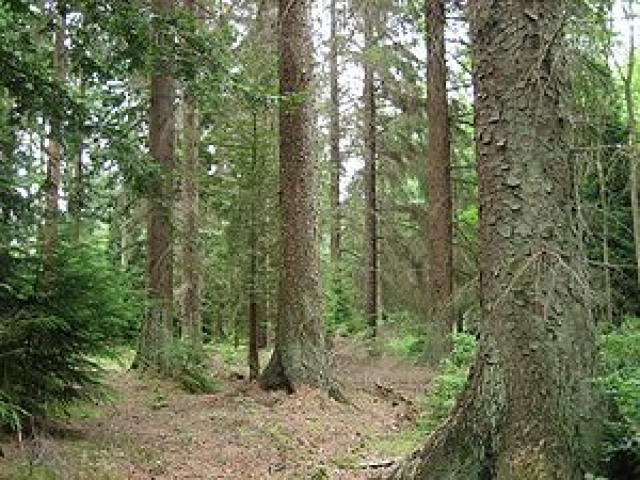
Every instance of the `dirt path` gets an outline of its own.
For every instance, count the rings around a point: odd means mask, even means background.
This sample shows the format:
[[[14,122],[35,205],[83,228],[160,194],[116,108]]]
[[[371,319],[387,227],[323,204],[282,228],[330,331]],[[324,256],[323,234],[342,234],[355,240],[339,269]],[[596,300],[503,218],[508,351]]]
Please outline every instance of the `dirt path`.
[[[386,470],[376,465],[392,459],[411,446],[388,447],[411,426],[415,413],[414,398],[428,382],[428,369],[386,355],[371,357],[360,344],[341,338],[334,351],[335,368],[351,403],[340,404],[313,390],[306,390],[290,396],[280,392],[264,392],[244,380],[232,380],[228,371],[220,392],[210,395],[188,395],[165,382],[141,378],[134,372],[120,372],[110,375],[109,382],[118,394],[111,404],[94,408],[65,422],[63,434],[47,437],[27,446],[3,445],[5,457],[0,459],[0,478],[121,479],[349,479],[380,478]],[[30,459],[34,466],[30,469],[27,464]]]

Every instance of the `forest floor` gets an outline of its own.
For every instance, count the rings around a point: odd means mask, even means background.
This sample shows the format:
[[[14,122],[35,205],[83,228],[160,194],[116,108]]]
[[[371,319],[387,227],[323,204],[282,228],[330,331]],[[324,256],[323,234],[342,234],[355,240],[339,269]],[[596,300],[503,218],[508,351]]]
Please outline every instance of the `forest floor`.
[[[428,367],[383,351],[372,355],[365,342],[338,337],[331,355],[335,371],[349,400],[346,404],[331,400],[323,393],[310,389],[291,395],[281,392],[265,392],[246,380],[245,367],[237,352],[211,356],[216,377],[222,378],[217,394],[189,395],[169,382],[142,376],[133,370],[113,369],[108,376],[108,383],[114,390],[110,403],[80,408],[67,419],[57,421],[34,441],[13,441],[1,445],[0,478],[21,479],[25,478],[84,480],[117,479],[361,479],[382,478],[389,470],[389,464],[405,455],[423,440],[414,427],[422,396],[431,376]]]

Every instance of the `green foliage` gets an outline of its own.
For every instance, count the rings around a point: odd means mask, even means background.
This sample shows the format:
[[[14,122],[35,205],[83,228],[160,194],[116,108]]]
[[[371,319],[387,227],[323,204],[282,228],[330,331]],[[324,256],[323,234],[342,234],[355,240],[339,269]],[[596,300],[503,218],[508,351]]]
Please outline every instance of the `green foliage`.
[[[606,391],[614,397],[622,414],[634,431],[640,433],[640,319],[635,317],[626,317],[619,327],[601,335],[600,340],[604,373],[600,380]]]
[[[598,380],[600,384],[615,402],[616,406],[610,419],[607,434],[606,464],[611,478],[631,478],[626,476],[631,471],[640,472],[640,317],[625,317],[619,327],[612,327],[600,335],[601,359],[603,373]]]
[[[353,299],[356,295],[353,291],[355,287],[345,278],[341,278],[336,281],[332,277],[325,285],[323,305],[323,316],[326,330],[328,335],[332,336],[336,334],[352,334],[364,330],[366,327],[364,320],[353,303]]]
[[[400,356],[412,358],[417,358],[423,353],[426,340],[424,335],[410,332],[411,333],[406,333],[400,336],[396,336],[390,339],[387,343],[388,348],[395,354]]]
[[[14,403],[12,399],[7,396],[3,391],[0,391],[0,425],[5,425],[15,431],[21,431],[22,419],[26,414],[24,410]]]
[[[100,383],[101,368],[96,357],[113,354],[115,347],[131,339],[135,331],[142,302],[123,276],[108,263],[106,248],[96,238],[94,243],[61,249],[53,265],[54,276],[45,286],[36,270],[37,262],[28,262],[9,256],[10,263],[16,268],[0,273],[0,302],[4,307],[0,317],[0,368],[3,374],[0,384],[1,415],[0,422],[19,427],[16,420],[27,415],[41,417],[55,409],[64,410],[78,400],[99,398],[105,393]]]
[[[469,368],[473,361],[476,350],[476,340],[473,335],[463,333],[454,335],[454,349],[441,363],[440,373],[433,379],[424,400],[425,410],[418,419],[417,428],[421,431],[427,433],[432,431],[447,418],[453,407],[466,382]]]
[[[202,393],[216,393],[219,389],[219,384],[209,371],[205,363],[205,356],[183,341],[176,340],[167,348],[166,353],[167,369],[170,373],[173,379],[177,381],[186,392],[195,394]]]

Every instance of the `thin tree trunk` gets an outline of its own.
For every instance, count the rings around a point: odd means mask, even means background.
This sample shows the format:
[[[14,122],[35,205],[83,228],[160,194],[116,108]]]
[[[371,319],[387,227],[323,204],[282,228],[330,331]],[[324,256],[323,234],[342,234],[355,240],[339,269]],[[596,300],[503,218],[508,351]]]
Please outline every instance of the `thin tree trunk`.
[[[263,253],[260,258],[262,267],[264,289],[261,296],[260,311],[258,327],[258,348],[267,348],[269,340],[269,321],[273,316],[271,310],[272,303],[270,294],[271,290],[269,286],[269,279],[271,268],[271,258],[268,252],[263,249]]]
[[[595,154],[597,155],[596,164],[599,182],[600,196],[600,200],[602,211],[603,233],[602,243],[603,253],[603,264],[605,283],[605,306],[606,316],[608,323],[613,323],[613,311],[612,292],[610,266],[609,237],[609,213],[606,184],[607,184],[601,159],[600,158],[600,150]]]
[[[253,133],[250,184],[251,188],[250,195],[250,223],[249,227],[250,271],[249,290],[248,294],[249,312],[248,324],[249,330],[249,343],[248,360],[250,375],[250,380],[256,380],[260,374],[258,340],[258,321],[257,278],[257,224],[256,220],[257,198],[258,193],[256,190],[257,181],[256,174],[257,176],[256,168],[258,152],[257,138],[258,132],[257,113],[253,112]]]
[[[340,114],[338,65],[337,0],[331,0],[330,7],[330,41],[329,64],[330,90],[330,129],[329,133],[330,139],[331,180],[332,218],[330,252],[334,282],[339,280],[340,245],[341,241],[341,221],[340,182],[342,170],[342,165],[340,151]]]
[[[377,184],[376,175],[377,171],[376,164],[377,150],[376,125],[376,107],[374,77],[373,67],[369,61],[364,62],[364,98],[365,120],[365,235],[364,290],[365,316],[367,320],[371,336],[377,336],[378,319],[378,258],[377,205],[376,190]],[[365,51],[374,47],[373,11],[373,5],[366,3],[364,17],[365,23],[364,31],[365,35]]]
[[[144,321],[140,339],[140,346],[137,360],[145,367],[165,368],[164,353],[172,337],[173,311],[173,239],[172,226],[173,196],[173,176],[175,168],[174,154],[175,146],[175,115],[174,111],[175,89],[174,81],[171,75],[171,63],[163,53],[156,63],[151,80],[151,102],[149,132],[150,153],[156,165],[157,170],[153,171],[149,189],[148,204],[147,249],[147,275],[149,303]],[[157,15],[161,17],[172,14],[174,5],[173,0],[154,0],[153,6]],[[154,25],[156,42],[161,47],[169,45],[170,39],[160,18]]]
[[[392,478],[442,480],[492,479],[497,480],[577,480],[596,470],[603,418],[600,400],[592,381],[596,364],[595,327],[589,304],[589,291],[585,257],[579,246],[581,234],[572,213],[575,206],[565,113],[561,108],[568,94],[563,26],[567,23],[564,1],[535,0],[526,3],[474,0],[469,3],[473,57],[475,133],[479,175],[480,220],[480,283],[481,315],[478,353],[466,386],[449,420],[428,439],[425,446],[402,464]]]
[[[80,242],[82,235],[82,214],[83,192],[83,167],[82,162],[84,147],[82,136],[79,135],[76,155],[74,169],[73,205],[72,210],[72,239],[76,244]]]
[[[48,156],[46,169],[45,192],[45,203],[42,248],[43,274],[45,284],[50,284],[54,279],[53,264],[53,258],[57,249],[58,237],[59,205],[62,162],[62,132],[63,110],[60,105],[56,105],[50,119],[50,134],[45,150]],[[66,78],[65,65],[65,17],[62,11],[62,5],[55,2],[52,6],[52,16],[55,27],[54,40],[53,63],[54,74],[57,81],[63,84]]]
[[[636,271],[638,287],[640,288],[640,209],[639,194],[638,165],[637,132],[637,127],[633,94],[633,79],[635,67],[635,45],[633,21],[630,22],[629,46],[629,53],[627,65],[627,76],[623,79],[627,119],[629,162],[629,184],[633,223],[633,227],[636,261]],[[626,12],[629,17],[631,12]]]
[[[317,185],[317,170],[312,152],[312,135],[311,90],[313,78],[313,56],[311,6],[311,0],[279,0],[279,60],[280,94],[284,99],[280,106],[279,117],[280,139],[280,182],[282,262],[279,291],[275,346],[271,359],[262,375],[261,382],[264,388],[283,388],[293,392],[303,385],[319,387],[338,397],[339,392],[330,375],[325,347],[321,314],[321,295],[319,281],[318,227],[316,199]]]
[[[439,361],[451,348],[450,334],[453,330],[455,320],[452,305],[453,280],[452,255],[453,241],[450,138],[447,88],[447,72],[445,54],[445,2],[441,0],[425,0],[425,15],[427,27],[427,97],[428,143],[429,150],[426,173],[426,180],[428,203],[427,231],[428,275],[429,321],[431,325],[427,356],[434,362]]]
[[[182,337],[198,351],[202,349],[201,286],[201,267],[202,260],[199,250],[199,195],[198,188],[199,166],[199,134],[198,115],[193,96],[187,88],[184,101],[184,158],[182,164],[181,180],[182,186],[180,191],[181,197],[182,233],[180,255],[180,262],[183,297],[180,303],[181,309]]]

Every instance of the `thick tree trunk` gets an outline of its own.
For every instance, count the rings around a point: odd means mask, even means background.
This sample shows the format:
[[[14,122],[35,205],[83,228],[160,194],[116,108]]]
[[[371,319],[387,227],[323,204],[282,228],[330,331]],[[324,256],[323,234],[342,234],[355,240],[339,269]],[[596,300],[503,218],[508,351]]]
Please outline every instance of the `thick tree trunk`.
[[[564,2],[534,1],[510,1],[497,4],[492,0],[473,0],[469,5],[473,46],[476,144],[479,174],[480,216],[480,276],[481,316],[479,350],[467,384],[449,420],[429,438],[425,446],[400,466],[392,478],[531,480],[576,480],[584,478],[584,473],[595,469],[602,418],[592,380],[595,369],[595,330],[588,304],[588,286],[583,257],[579,247],[579,230],[573,219],[572,168],[565,139],[566,120],[561,109],[568,87],[563,70],[566,63],[562,56],[565,15]]]
[[[339,394],[330,376],[325,347],[321,316],[321,298],[319,282],[319,258],[317,242],[316,168],[311,149],[312,131],[311,96],[313,57],[311,30],[311,0],[279,0],[280,93],[285,99],[280,107],[280,162],[282,263],[279,288],[278,311],[274,352],[261,378],[264,388],[284,388],[292,392],[304,384],[322,388],[334,395]]]
[[[164,368],[164,352],[172,337],[173,307],[173,236],[172,229],[174,156],[175,136],[175,115],[174,110],[175,88],[170,63],[163,54],[156,63],[151,80],[151,100],[149,132],[150,153],[156,164],[157,170],[151,173],[148,202],[147,247],[147,276],[149,304],[143,324],[137,361],[144,367]],[[159,16],[169,15],[173,8],[173,0],[154,0],[154,8]],[[169,44],[168,34],[163,31],[163,26],[159,21],[155,26],[156,43],[161,46]]]
[[[365,316],[367,320],[371,336],[375,337],[377,333],[379,311],[378,304],[378,241],[376,176],[377,172],[376,161],[377,154],[376,121],[376,107],[374,77],[373,67],[369,61],[365,60],[364,71],[365,147],[365,217],[364,304]],[[365,6],[364,18],[365,50],[371,49],[374,45],[373,6],[368,3]]]
[[[453,279],[452,256],[453,242],[452,217],[451,163],[447,84],[447,72],[445,54],[445,2],[441,0],[425,0],[425,15],[427,27],[427,85],[428,157],[426,175],[426,182],[428,202],[427,239],[428,267],[429,330],[431,334],[426,353],[429,359],[436,362],[445,356],[451,347],[450,335],[453,330],[455,319],[452,303]]]
[[[62,133],[63,111],[61,107],[56,106],[50,118],[50,135],[45,149],[47,156],[45,187],[45,203],[42,246],[43,277],[46,286],[53,281],[54,275],[52,262],[56,251],[58,238],[59,205],[62,162]],[[53,69],[56,80],[62,84],[65,80],[65,17],[59,4],[54,3],[52,7],[52,17],[55,26],[53,60]]]

